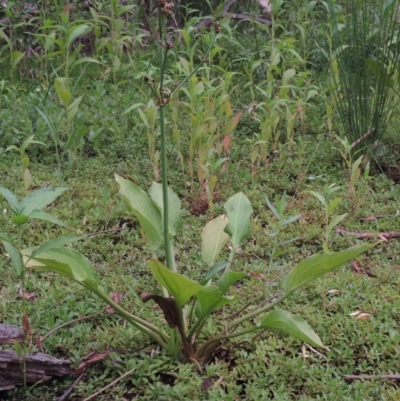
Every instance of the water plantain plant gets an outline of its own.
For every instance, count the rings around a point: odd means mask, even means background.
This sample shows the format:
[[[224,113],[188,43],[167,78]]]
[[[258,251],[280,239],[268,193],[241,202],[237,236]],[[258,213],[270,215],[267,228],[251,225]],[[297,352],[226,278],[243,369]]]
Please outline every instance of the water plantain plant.
[[[232,286],[247,276],[238,270],[234,262],[238,248],[250,236],[250,221],[253,211],[250,201],[243,193],[234,194],[224,205],[225,213],[207,223],[202,232],[201,254],[205,267],[203,281],[197,282],[179,272],[174,256],[173,241],[177,235],[181,224],[180,199],[167,184],[167,166],[164,110],[182,84],[173,92],[164,87],[163,69],[170,44],[166,42],[165,29],[165,16],[171,12],[174,3],[158,0],[160,30],[160,80],[158,88],[154,83],[150,86],[159,107],[160,127],[162,184],[154,182],[147,193],[134,183],[119,176],[115,176],[121,194],[132,210],[153,253],[153,259],[148,262],[149,268],[159,286],[140,294],[143,303],[156,302],[165,321],[160,324],[160,314],[148,308],[149,319],[132,313],[113,300],[104,290],[99,276],[90,262],[84,255],[68,246],[83,237],[60,237],[49,241],[38,247],[22,248],[20,239],[16,242],[6,234],[0,234],[0,238],[8,252],[13,265],[22,270],[26,268],[59,273],[80,284],[101,298],[136,329],[148,336],[177,361],[193,363],[197,366],[203,366],[211,360],[215,350],[222,342],[260,330],[280,330],[316,347],[323,347],[322,341],[314,331],[301,317],[275,308],[285,299],[290,296],[298,289],[369,250],[374,245],[359,245],[340,252],[328,252],[310,257],[295,265],[283,280],[280,291],[268,303],[264,302],[249,309],[243,309],[243,302],[236,296]],[[228,258],[219,257],[229,240],[232,245]],[[162,247],[165,252],[165,267],[155,256]],[[233,312],[228,317],[222,318],[217,314],[223,307]],[[6,190],[1,193],[10,202],[16,203]],[[185,81],[196,73],[195,68]],[[24,213],[14,206],[16,213]]]
[[[371,248],[373,245],[359,245],[340,252],[326,253],[312,256],[297,264],[282,281],[281,290],[271,302],[254,308],[249,313],[244,310],[235,312],[235,306],[240,302],[231,287],[247,275],[232,268],[237,249],[250,234],[250,219],[252,208],[248,198],[241,192],[230,198],[224,205],[226,213],[208,222],[203,229],[201,251],[206,273],[202,282],[197,282],[178,272],[175,260],[171,271],[155,258],[147,263],[154,277],[160,285],[159,290],[151,288],[140,295],[143,302],[154,301],[159,307],[166,323],[160,326],[157,312],[152,321],[132,313],[115,302],[102,288],[101,279],[88,259],[76,250],[65,246],[83,237],[60,237],[38,246],[19,250],[18,245],[3,233],[1,239],[9,252],[13,265],[43,271],[51,271],[61,274],[82,285],[102,299],[133,326],[156,342],[176,360],[183,362],[189,361],[201,366],[210,361],[216,348],[224,341],[263,329],[279,330],[317,347],[323,347],[321,340],[311,327],[301,317],[276,308],[280,302],[311,281],[337,268]],[[162,184],[153,183],[148,194],[133,183],[121,177],[116,176],[123,197],[131,207],[154,254],[159,249],[165,245],[163,234],[163,219]],[[165,230],[171,239],[177,235],[180,224],[180,200],[172,190],[168,189],[169,205],[169,223]],[[218,258],[229,240],[231,244],[231,252],[226,261]],[[218,311],[228,307],[232,317],[222,321]],[[207,328],[209,319],[213,320],[216,334],[209,336]],[[171,240],[169,246],[173,258]]]
[[[400,48],[398,40],[399,10],[400,4],[399,0],[380,1],[375,4],[366,0],[354,0],[348,1],[348,16],[344,22],[341,16],[341,9],[334,0],[328,0],[328,6],[332,28],[331,39],[332,48],[331,63],[331,76],[333,87],[334,100],[340,115],[347,137],[352,145],[352,156],[370,153],[374,154],[385,132],[398,97],[398,62],[400,54]]]

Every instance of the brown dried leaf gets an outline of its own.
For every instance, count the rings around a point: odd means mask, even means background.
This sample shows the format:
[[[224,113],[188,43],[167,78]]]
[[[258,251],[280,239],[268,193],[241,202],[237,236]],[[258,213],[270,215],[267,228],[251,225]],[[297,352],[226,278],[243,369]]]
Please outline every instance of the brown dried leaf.
[[[149,293],[142,293],[141,298],[144,303],[148,302],[150,300],[154,300],[161,309],[164,315],[166,321],[171,328],[181,327],[179,320],[179,316],[178,307],[174,298],[170,297],[166,298],[158,295],[154,295]]]
[[[343,291],[336,289],[333,289],[329,290],[325,293],[328,295],[333,294],[340,293]]]
[[[252,101],[247,109],[248,114],[249,113],[252,113],[253,110],[255,105],[257,105],[257,102],[253,101],[253,103]]]
[[[28,292],[23,293],[22,289],[20,286],[18,290],[18,295],[21,299],[23,298],[29,301],[33,301],[37,298],[40,296],[34,293],[26,293]]]
[[[229,135],[225,135],[223,142],[223,146],[226,153],[230,154],[230,145],[232,141],[232,139]]]
[[[327,306],[327,308],[330,308],[336,304],[336,302],[335,301],[331,301]]]
[[[75,370],[75,374],[78,375],[82,374],[87,368],[96,363],[106,358],[110,353],[111,352],[107,350],[107,351],[100,353],[96,351],[90,352],[87,356],[82,359],[79,365]]]
[[[355,261],[351,261],[350,264],[352,266],[353,270],[360,274],[365,274],[365,272],[363,268]]]
[[[250,272],[252,273],[249,273],[250,277],[256,278],[261,280],[265,280],[265,278],[266,278],[264,274],[254,272]]]
[[[121,301],[123,297],[119,292],[114,292],[110,294],[111,301],[112,300],[117,304],[119,304]],[[107,305],[105,309],[106,312],[110,314],[115,313],[115,312],[114,308],[109,305]]]
[[[201,387],[201,391],[206,391],[210,389],[210,387],[211,389],[213,385],[212,383],[209,379],[205,379],[202,383]]]
[[[269,0],[258,0],[259,3],[261,7],[263,7],[265,11],[267,14],[271,14],[272,10],[272,8],[271,4]]]
[[[357,320],[362,320],[364,321],[369,319],[372,315],[368,313],[364,313],[363,312],[359,313],[356,317]]]

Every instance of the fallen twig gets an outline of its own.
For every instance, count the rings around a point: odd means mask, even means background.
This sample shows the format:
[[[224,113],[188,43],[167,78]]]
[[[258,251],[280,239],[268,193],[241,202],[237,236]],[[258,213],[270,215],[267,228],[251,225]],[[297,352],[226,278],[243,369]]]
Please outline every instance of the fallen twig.
[[[372,128],[372,129],[358,139],[354,142],[351,144],[351,148],[354,148],[356,146],[366,138],[372,134],[373,132],[374,134],[375,128]]]
[[[125,377],[129,375],[135,371],[137,369],[135,368],[132,369],[124,374],[120,377],[115,380],[111,383],[106,386],[90,396],[84,399],[83,401],[88,401],[95,398],[107,389],[111,387],[117,383]]]
[[[230,0],[224,5],[222,13],[223,17],[228,17],[234,20],[250,21],[254,21],[270,26],[271,24],[271,20],[263,19],[265,18],[254,17],[250,15],[244,14],[231,13],[229,10],[232,5],[239,0]],[[212,18],[204,18],[200,23],[196,25],[196,31],[200,31],[201,28],[209,27],[215,20]]]
[[[399,217],[400,217],[400,215],[398,214],[390,215],[382,214],[380,215],[373,216],[363,217],[365,218],[360,218],[360,221],[373,221],[384,218]]]
[[[371,380],[375,379],[388,380],[400,380],[400,374],[392,374],[390,375],[345,375],[343,376],[345,380]]]
[[[69,397],[77,385],[82,379],[84,377],[85,371],[79,375],[79,376],[73,383],[64,393],[64,394],[57,399],[57,401],[66,401]]]
[[[101,314],[100,312],[90,315],[84,316],[70,321],[62,324],[59,326],[58,326],[51,330],[41,338],[41,342],[42,342],[48,337],[52,334],[60,329],[65,327],[71,324],[75,323],[92,318],[97,316]]]
[[[307,344],[305,344],[308,348],[316,354],[323,358],[324,359],[328,362],[329,362],[328,358],[324,355],[315,349],[311,346]]]
[[[397,238],[400,238],[400,232],[394,232],[372,233],[361,233],[350,231],[342,227],[336,227],[335,230],[338,234],[343,235],[349,235],[354,236],[358,239],[364,239],[373,238],[377,237],[381,239],[386,240]]]
[[[87,235],[87,237],[97,236],[97,235],[109,233],[118,232],[123,231],[127,229],[126,227],[123,227],[114,229],[109,229],[107,230],[94,232]]]

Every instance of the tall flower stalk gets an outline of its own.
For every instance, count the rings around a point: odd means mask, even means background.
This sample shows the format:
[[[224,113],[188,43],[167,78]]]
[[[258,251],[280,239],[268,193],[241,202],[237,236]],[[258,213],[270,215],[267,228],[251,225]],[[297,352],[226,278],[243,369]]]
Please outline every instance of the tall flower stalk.
[[[352,155],[360,152],[373,154],[385,133],[396,102],[397,95],[394,83],[394,78],[397,68],[400,49],[398,42],[399,14],[400,0],[392,0],[380,1],[376,10],[369,0],[349,0],[345,18],[341,14],[342,9],[336,5],[336,0],[328,0],[332,32],[331,78],[334,90],[334,101],[339,112],[346,136],[352,144]]]

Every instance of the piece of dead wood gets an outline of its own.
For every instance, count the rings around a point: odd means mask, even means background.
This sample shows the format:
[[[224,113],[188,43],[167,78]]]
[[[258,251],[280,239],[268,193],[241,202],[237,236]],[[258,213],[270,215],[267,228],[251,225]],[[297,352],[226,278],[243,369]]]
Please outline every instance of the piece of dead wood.
[[[65,391],[63,395],[58,398],[57,401],[66,401],[72,393],[74,390],[76,386],[77,386],[84,376],[86,372],[84,370],[69,388]]]
[[[269,26],[271,25],[271,21],[263,18],[254,17],[250,15],[243,14],[231,13],[229,10],[232,5],[239,0],[229,0],[224,5],[222,13],[223,17],[228,17],[234,20],[245,21],[258,22],[263,24]],[[205,18],[199,23],[195,27],[196,31],[200,31],[203,28],[207,28],[212,25],[216,21],[212,18]]]
[[[389,375],[345,375],[343,376],[345,380],[372,380],[376,379],[387,380],[400,380],[400,374],[391,374]]]
[[[81,360],[79,366],[76,368],[75,373],[76,375],[80,375],[86,371],[88,367],[89,367],[98,362],[103,360],[104,359],[109,355],[111,351],[109,350],[105,350],[107,351],[101,352],[93,351]]]
[[[71,361],[58,359],[49,355],[43,353],[27,354],[26,357],[26,381],[29,383],[35,383],[48,381],[54,376],[59,377],[71,374],[70,372]],[[18,385],[22,385],[24,381],[21,361],[15,351],[9,350],[2,350],[0,353],[0,391],[10,390]]]
[[[41,338],[41,342],[42,342],[51,335],[55,332],[69,325],[85,320],[90,319],[99,315],[101,314],[98,312],[96,313],[78,318],[62,324],[56,327],[51,330]]]
[[[377,221],[375,220],[386,218],[399,217],[399,214],[387,215],[389,214],[379,214],[381,215],[369,216],[362,218],[360,218],[360,221]]]
[[[83,401],[88,401],[94,399],[99,395],[109,388],[113,386],[119,382],[121,380],[127,376],[133,373],[136,369],[136,367],[135,367],[118,378],[111,383],[106,386],[90,396],[84,399]]]
[[[361,233],[350,231],[342,227],[336,227],[335,230],[338,234],[343,235],[349,235],[354,236],[358,239],[362,239],[375,238],[377,237],[381,239],[386,240],[398,238],[400,238],[400,232],[394,232],[372,233]]]
[[[21,343],[24,341],[24,332],[16,326],[12,325],[4,324],[0,324],[0,344],[13,344],[16,340],[16,342]]]

